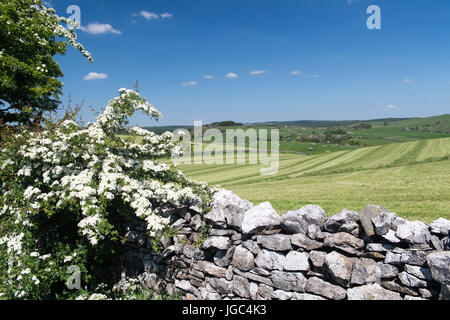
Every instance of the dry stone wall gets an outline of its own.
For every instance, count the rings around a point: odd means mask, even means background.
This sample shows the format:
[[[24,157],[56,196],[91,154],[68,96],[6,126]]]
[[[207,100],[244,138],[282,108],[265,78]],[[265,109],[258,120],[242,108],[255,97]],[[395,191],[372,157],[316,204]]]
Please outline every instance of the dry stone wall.
[[[181,209],[171,214],[172,226],[177,231],[173,236],[161,239],[162,252],[155,252],[145,232],[145,226],[136,221],[128,225],[128,239],[122,262],[125,271],[122,277],[133,278],[141,286],[171,295],[182,293],[187,299],[220,300],[248,299],[253,300],[329,300],[395,300],[450,299],[450,245],[449,241],[450,221],[441,218],[428,225],[418,221],[407,221],[382,206],[369,205],[359,213],[345,209],[333,216],[327,218],[324,211],[318,206],[308,205],[298,210],[286,212],[281,217],[268,202],[256,206],[238,197],[230,191],[222,190],[216,194],[212,210],[204,215],[195,208]]]

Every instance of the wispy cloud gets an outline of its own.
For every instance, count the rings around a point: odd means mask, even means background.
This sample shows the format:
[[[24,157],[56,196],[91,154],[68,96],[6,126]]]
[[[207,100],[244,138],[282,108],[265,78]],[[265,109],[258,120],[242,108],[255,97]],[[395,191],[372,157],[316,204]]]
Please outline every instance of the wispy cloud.
[[[159,16],[163,19],[172,18],[173,16],[174,15],[169,13],[165,12],[167,13],[163,13]]]
[[[258,75],[263,74],[267,72],[267,70],[253,70],[255,71],[251,71],[250,74],[251,75]]]
[[[132,16],[137,17],[135,16],[140,16],[144,18],[149,21],[152,20],[164,19],[168,19],[173,17],[173,14],[167,12],[159,14],[153,12],[145,11],[147,10],[143,10],[138,13],[140,14],[133,13]]]
[[[291,72],[291,75],[301,75],[302,73],[302,72],[298,70],[295,70]]]
[[[399,107],[396,105],[387,105],[386,108],[391,109],[396,109]]]
[[[210,75],[204,75],[203,78],[208,79],[214,79],[214,76]]]
[[[95,23],[89,23],[87,27],[81,26],[81,30],[90,34],[92,34],[96,35],[110,33],[119,35],[123,33],[119,30],[115,29],[109,24],[102,24],[98,22],[93,22]]]
[[[109,76],[105,73],[104,73],[91,72],[84,77],[82,78],[85,80],[96,80],[107,79],[108,77]]]
[[[188,81],[190,82],[185,82],[181,83],[181,86],[193,86],[198,85],[198,82],[196,81]]]
[[[320,77],[316,74],[311,74],[306,77],[310,78],[316,78]]]
[[[226,76],[226,78],[233,79],[238,77],[239,76],[235,73],[230,72],[230,74],[229,72]]]
[[[405,83],[410,83],[413,81],[411,79],[407,78],[402,81]]]
[[[159,15],[155,13],[144,10],[143,10],[138,14],[148,20],[159,19]]]

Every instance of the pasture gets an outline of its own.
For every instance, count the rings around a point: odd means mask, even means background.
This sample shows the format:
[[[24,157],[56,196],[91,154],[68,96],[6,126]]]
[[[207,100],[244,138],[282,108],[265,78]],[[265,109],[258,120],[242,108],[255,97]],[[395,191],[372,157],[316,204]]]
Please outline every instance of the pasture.
[[[358,211],[368,204],[382,204],[406,219],[430,222],[439,217],[450,218],[450,138],[442,138],[390,144],[356,149],[339,151],[317,155],[308,155],[284,153],[280,154],[280,167],[277,175],[265,176],[260,175],[261,165],[238,164],[194,165],[180,165],[179,168],[186,174],[199,181],[204,181],[233,191],[240,196],[257,204],[268,200],[281,213],[287,210],[297,209],[306,204],[315,204],[321,206],[330,216],[345,208]]]

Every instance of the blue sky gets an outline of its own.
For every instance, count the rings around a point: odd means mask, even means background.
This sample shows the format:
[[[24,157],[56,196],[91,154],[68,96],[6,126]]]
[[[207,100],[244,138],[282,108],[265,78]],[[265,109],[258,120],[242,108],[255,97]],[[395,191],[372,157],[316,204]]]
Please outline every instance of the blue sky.
[[[74,4],[80,6],[82,30],[78,30],[79,40],[93,55],[95,62],[91,65],[77,51],[69,49],[66,56],[57,58],[64,73],[64,103],[70,93],[74,104],[84,101],[83,117],[87,122],[95,119],[88,106],[100,111],[121,87],[131,88],[138,79],[142,94],[164,114],[159,125],[193,124],[194,119],[205,123],[224,120],[251,122],[278,120],[332,120],[427,116],[450,113],[450,0],[417,1],[389,0],[270,0],[150,0],[146,1],[76,0],[52,0],[51,3],[60,16],[70,16],[65,12],[68,6]],[[381,9],[382,30],[369,30],[366,26],[367,6],[377,4]],[[153,125],[156,123],[138,114],[131,121],[132,125]]]

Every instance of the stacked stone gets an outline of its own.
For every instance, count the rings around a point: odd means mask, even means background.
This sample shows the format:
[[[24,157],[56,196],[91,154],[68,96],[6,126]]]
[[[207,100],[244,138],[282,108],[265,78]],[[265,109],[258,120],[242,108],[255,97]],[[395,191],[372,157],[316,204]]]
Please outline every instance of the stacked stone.
[[[212,300],[233,299],[268,300],[272,299],[285,300],[382,300],[449,299],[450,277],[450,258],[449,243],[450,221],[441,218],[428,225],[421,222],[405,220],[381,206],[369,205],[359,213],[346,209],[328,218],[320,207],[311,205],[279,215],[268,202],[256,206],[238,197],[230,191],[222,190],[216,194],[212,210],[204,215],[192,210],[182,210],[172,225],[179,233],[170,239],[163,239],[164,251],[160,254],[153,253],[148,245],[135,247],[128,253],[125,264],[142,259],[142,267],[137,269],[142,286],[171,294],[181,291],[190,299]],[[205,227],[209,228],[208,238],[199,246],[202,235],[201,230]]]

